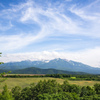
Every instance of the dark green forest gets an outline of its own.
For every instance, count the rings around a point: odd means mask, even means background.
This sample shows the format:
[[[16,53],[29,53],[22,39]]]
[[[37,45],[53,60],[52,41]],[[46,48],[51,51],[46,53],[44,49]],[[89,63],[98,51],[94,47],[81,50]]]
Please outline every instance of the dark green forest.
[[[3,90],[0,94],[0,100],[100,100],[100,84],[96,84],[92,87],[88,86],[81,86],[83,87],[76,85],[72,84],[74,85],[69,84],[67,80],[62,83],[64,84],[60,84],[58,83],[54,80],[47,80],[49,81],[43,80],[45,81],[40,81],[36,84],[29,84],[31,85],[22,89],[20,88],[22,87],[17,86],[13,87],[10,92],[8,89],[6,84],[3,88]]]

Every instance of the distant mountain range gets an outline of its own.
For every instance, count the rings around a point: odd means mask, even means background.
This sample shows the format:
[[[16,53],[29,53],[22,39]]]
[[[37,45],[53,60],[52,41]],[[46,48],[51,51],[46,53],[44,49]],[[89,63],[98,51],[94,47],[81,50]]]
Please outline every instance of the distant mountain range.
[[[22,71],[27,70],[24,68],[27,68],[28,71],[28,68],[32,67],[43,69],[51,69],[60,70],[67,71],[78,72],[82,72],[94,74],[100,74],[100,68],[95,68],[81,63],[69,60],[68,62],[68,60],[57,58],[59,59],[55,59],[48,61],[27,61],[15,62],[11,62],[0,65],[1,69],[6,70],[12,70],[10,71],[14,70],[18,70],[25,69]],[[32,69],[36,70],[34,68]],[[42,72],[41,74],[43,74]]]

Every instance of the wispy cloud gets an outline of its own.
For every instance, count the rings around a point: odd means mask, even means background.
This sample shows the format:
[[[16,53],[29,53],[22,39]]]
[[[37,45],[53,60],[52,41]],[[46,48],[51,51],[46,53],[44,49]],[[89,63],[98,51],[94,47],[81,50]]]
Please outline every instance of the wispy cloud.
[[[99,35],[100,31],[99,32],[100,21],[100,9],[99,11],[100,8],[99,3],[100,5],[100,1],[99,0],[95,0],[95,1],[89,4],[84,7],[85,6],[81,7],[76,6],[78,5],[72,5],[74,6],[70,7],[70,11],[79,17],[84,21],[83,24],[84,24],[85,21],[85,24],[88,24],[86,26],[88,27],[83,28],[83,32],[89,35],[90,36],[96,37],[100,37],[100,33]]]
[[[15,52],[18,50],[20,51],[21,49],[26,47],[26,50],[31,44],[31,49],[34,50],[33,47],[37,45],[39,45],[37,49],[35,51],[37,50],[39,52],[25,53],[26,55],[20,53],[18,54],[12,54],[10,58],[8,57],[9,55],[5,57],[5,61],[3,57],[2,59],[6,62],[7,61],[14,61],[26,60],[28,57],[30,60],[35,59],[52,59],[58,57],[62,58],[66,58],[79,61],[93,66],[97,66],[96,63],[100,61],[99,60],[93,58],[99,58],[99,52],[100,48],[99,41],[95,40],[100,38],[100,28],[99,30],[100,22],[100,0],[91,1],[91,2],[85,4],[84,6],[82,2],[81,3],[80,7],[79,4],[72,0],[66,0],[62,1],[58,0],[58,1],[45,0],[41,3],[37,1],[30,0],[26,0],[22,2],[20,2],[17,4],[10,4],[9,8],[3,7],[2,6],[3,10],[0,10],[0,50],[3,52]],[[71,50],[72,50],[72,48],[74,52],[67,52]],[[93,43],[94,42],[93,46],[89,45],[89,44]],[[81,48],[84,51],[79,52]],[[96,51],[95,55],[92,53]],[[43,43],[39,44],[41,40],[42,42]],[[74,51],[77,48],[78,51]],[[27,51],[22,51],[24,52],[29,51],[25,50]],[[27,55],[31,55],[30,57]],[[18,60],[18,56],[19,56],[19,60]],[[91,40],[87,40],[90,39],[91,37]],[[94,60],[94,63],[90,63],[93,62]],[[41,46],[43,45],[44,47]],[[61,52],[56,52],[59,51]]]
[[[39,41],[39,39],[45,39],[46,37],[55,36],[61,36],[69,34],[75,34],[80,35],[93,36],[100,37],[99,30],[100,23],[99,22],[99,13],[93,14],[91,16],[91,12],[89,10],[93,4],[86,6],[88,7],[83,8],[79,8],[76,6],[66,9],[74,13],[78,16],[79,16],[84,19],[87,19],[87,22],[84,24],[84,21],[78,20],[71,16],[69,16],[66,14],[65,13],[65,6],[66,5],[62,4],[64,6],[60,6],[63,8],[58,7],[58,6],[49,6],[49,3],[47,3],[47,5],[45,7],[41,5],[41,6],[37,3],[31,0],[27,0],[29,1],[22,3],[17,4],[19,5],[11,5],[11,8],[3,10],[1,12],[0,16],[3,17],[11,22],[9,25],[10,26],[5,26],[5,27],[1,25],[1,30],[14,29],[12,28],[19,29],[23,32],[19,32],[19,30],[16,30],[19,35],[18,34],[17,37],[19,36],[19,40],[18,44],[17,44],[16,39],[14,41],[13,38],[10,42],[6,42],[9,43],[16,43],[16,48],[12,45],[10,45],[10,48],[15,49],[19,48],[19,46],[18,45],[19,44],[21,44],[22,48],[26,43],[26,47],[27,45],[36,41]],[[19,27],[15,25],[19,23],[25,24],[29,25],[30,23],[33,28],[35,24],[36,25],[39,27],[35,29],[36,30],[38,30],[37,35],[36,33],[34,37],[34,30],[32,30],[31,31],[31,37],[29,37],[29,38],[36,37],[34,38],[36,39],[31,39],[31,41],[27,43],[28,42],[26,42],[22,44],[22,39],[24,42],[26,38],[27,37],[23,38],[24,37],[19,34],[25,33],[25,36],[27,33],[23,30],[25,29]],[[87,23],[86,28],[82,27]],[[14,36],[8,35],[10,36],[7,36],[12,38]],[[94,5],[95,5],[99,2],[95,2]],[[93,19],[96,21],[96,22],[93,21]],[[15,22],[16,22],[16,24],[12,23]],[[3,36],[3,37],[7,39],[7,38]],[[90,23],[91,18],[92,20]],[[89,25],[88,23],[89,21]],[[8,40],[9,41],[9,37]],[[28,41],[30,40],[26,40]],[[13,26],[15,27],[12,27]],[[28,39],[28,36],[27,38]]]
[[[5,45],[9,46],[10,51],[11,49],[13,50],[18,48],[19,50],[19,47],[27,46],[29,44],[36,41],[39,41],[39,39],[44,39],[44,37],[52,36],[56,36],[64,34],[75,34],[79,33],[78,31],[80,30],[77,24],[78,23],[73,22],[72,19],[66,16],[62,13],[61,14],[60,9],[55,8],[57,7],[51,7],[53,6],[48,7],[48,5],[44,10],[44,7],[40,6],[36,3],[31,0],[30,0],[26,2],[18,5],[12,5],[11,8],[3,10],[1,14],[0,15],[4,20],[6,19],[11,21],[13,23],[15,20],[16,24],[17,22],[25,24],[30,24],[30,22],[33,28],[35,23],[40,28],[36,30],[39,30],[35,37],[34,35],[34,31],[35,30],[30,30],[33,31],[33,32],[29,34],[31,34],[31,37],[28,37],[25,32],[22,28],[23,33],[25,33],[26,37],[22,36],[21,37],[21,32],[17,32],[20,34],[16,36],[18,37],[17,39],[13,39],[13,37],[12,35],[6,36],[1,37],[5,40],[5,38],[7,42],[5,42],[1,45]],[[14,28],[12,27],[13,25],[15,29],[17,28],[21,30],[22,29],[14,24],[10,24],[9,27],[0,26],[5,28],[0,29],[2,30]],[[22,42],[22,41],[27,41],[23,43]],[[9,39],[9,38],[11,38],[10,42]],[[29,39],[33,37],[33,39]],[[16,45],[16,47],[13,46]],[[1,47],[4,48],[6,47]],[[27,36],[27,40],[26,38]],[[6,50],[5,48],[4,50]],[[60,34],[61,33],[63,34]],[[5,43],[7,44],[4,44]]]
[[[30,34],[24,35],[26,34],[19,34],[21,35],[16,35],[6,36],[8,35],[4,36],[0,36],[0,39],[1,51],[7,51],[11,50],[12,51],[16,49],[20,49],[24,47],[25,46],[26,46],[40,38],[42,36],[38,35],[34,36]]]
[[[38,5],[33,3],[34,4],[28,7],[27,8],[27,9],[23,11],[23,16],[22,14],[21,21],[24,22],[29,22],[30,24],[31,19],[34,23],[35,22],[42,28],[40,29],[45,28],[45,31],[48,30],[48,32],[43,32],[45,33],[44,34],[46,33],[48,36],[48,33],[50,33],[49,36],[50,34],[57,35],[55,34],[60,35],[58,34],[60,33],[64,34],[79,34],[82,29],[81,28],[80,26],[79,28],[80,23],[76,22],[71,18],[65,15],[64,12],[62,12],[61,8],[58,7],[58,8],[51,6],[49,7],[48,5],[44,10],[44,7]],[[56,33],[56,31],[59,31],[59,33],[58,33]],[[33,6],[36,5],[35,7]]]

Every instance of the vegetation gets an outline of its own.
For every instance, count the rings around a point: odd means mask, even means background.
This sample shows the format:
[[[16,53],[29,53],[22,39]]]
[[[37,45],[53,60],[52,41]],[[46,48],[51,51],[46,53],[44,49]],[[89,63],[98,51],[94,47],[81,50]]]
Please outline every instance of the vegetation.
[[[100,75],[88,74],[82,74],[84,75],[76,74],[78,75],[74,74],[48,74],[44,76],[49,77],[61,78],[66,79],[67,78],[69,80],[78,80],[76,81],[81,80],[87,80],[100,81]]]
[[[59,73],[59,74],[81,74],[82,75],[82,74],[87,74],[83,72],[72,72],[72,71],[57,70],[57,69],[54,69],[53,68],[51,69],[51,68],[48,68],[48,69],[36,68],[36,67],[30,67],[31,68],[19,69],[19,70],[14,70],[14,68],[12,68],[13,70],[11,70],[12,72],[11,72],[12,74],[58,74]],[[9,71],[10,69],[7,70],[7,69],[4,70],[4,69],[0,70],[1,74],[2,72],[6,72]],[[5,68],[6,67],[6,63],[5,66],[3,66]],[[14,67],[14,66],[13,66]]]
[[[87,85],[89,86],[80,86],[75,84],[71,84],[67,81],[66,80],[64,81],[66,78],[71,81],[75,82],[75,81],[86,80],[100,81],[100,76],[98,75],[92,75],[88,74],[86,75],[74,74],[76,75],[70,74],[72,75],[64,74],[58,74],[36,75],[5,75],[5,72],[2,72],[0,76],[5,78],[1,78],[0,82],[1,82],[1,87],[3,85],[3,89],[0,94],[0,100],[100,100],[100,83],[98,83],[96,82],[93,86]],[[15,87],[10,87],[10,91],[9,88],[6,86],[9,84],[9,82],[5,82],[8,84],[6,85],[2,84],[3,83],[4,83],[6,78],[4,77],[8,77],[9,79],[13,79],[17,80],[15,82],[16,83],[14,86]],[[17,84],[18,81],[19,82],[17,79],[21,79],[19,80],[25,79],[29,84],[29,80],[32,79],[32,81],[35,79],[35,81],[31,84],[25,85],[24,80],[24,85],[25,86],[21,87]],[[54,80],[54,78],[61,78],[59,79],[61,82]],[[10,85],[13,86],[12,83],[14,84],[14,81],[10,80],[10,82],[11,82]],[[44,80],[37,81],[36,80],[39,79],[39,78],[42,79]],[[1,65],[4,62],[0,62]],[[37,77],[35,78],[30,78],[31,77]],[[52,77],[53,78],[48,78],[48,77]],[[16,84],[18,85],[16,87]],[[44,77],[42,78],[39,77]],[[61,83],[62,82],[64,83]]]
[[[0,92],[3,91],[3,88],[2,88],[6,83],[8,87],[8,90],[10,90],[17,85],[21,87],[22,89],[29,86],[31,83],[37,84],[40,80],[42,81],[47,80],[45,81],[50,80],[56,80],[59,84],[63,84],[63,81],[65,80],[57,78],[44,77],[40,78],[42,77],[38,77],[34,78],[36,77],[32,78],[28,77],[30,78],[7,78],[5,81],[1,82],[0,83]],[[1,80],[6,78],[0,78],[0,80]],[[94,82],[92,85],[95,84]]]
[[[42,80],[44,81],[40,81],[36,84],[34,84],[34,83],[29,86],[22,88],[20,86],[16,86],[11,89],[11,91],[8,90],[7,85],[4,86],[3,90],[0,95],[0,100],[100,100],[100,84],[96,84],[92,87],[88,86],[80,86],[73,84],[72,85],[67,82],[69,81],[64,81],[63,84],[59,84],[59,83],[55,81],[57,80]]]
[[[6,73],[4,72],[1,73],[1,69],[0,71],[0,77],[2,77],[6,74],[12,73],[10,72],[12,71],[6,71]],[[6,80],[6,78],[2,78],[1,80],[0,78],[0,82],[2,82]],[[0,62],[0,64],[5,64],[2,62]],[[2,52],[1,54],[0,52],[0,58],[1,56]],[[3,70],[2,69],[2,71],[3,71]]]
[[[59,84],[63,84],[64,80],[65,80],[67,79],[56,78],[50,77],[52,78],[48,77],[37,77],[31,78],[29,77],[25,78],[27,77],[23,78],[7,78],[7,80],[0,82],[0,91],[4,90],[3,89],[2,87],[6,84],[7,84],[9,90],[11,90],[11,88],[15,87],[17,85],[21,87],[22,89],[28,86],[32,83],[36,84],[41,80],[42,81],[46,80],[46,81],[50,79],[51,80],[56,80]],[[69,80],[67,81],[71,84],[73,84],[81,86],[87,86],[87,85],[92,87],[93,85],[97,83],[100,84],[100,81],[94,81],[80,80]],[[0,80],[6,79],[4,78],[0,78]]]
[[[74,74],[5,74],[7,75],[3,74],[2,73],[2,77],[11,78],[27,78],[31,77],[29,78],[36,77],[46,77],[59,78],[71,80],[78,81],[86,80],[89,81],[100,81],[100,75],[86,74],[80,75],[82,74],[76,74],[78,75]]]
[[[0,51],[0,56],[1,58],[1,54],[2,54]],[[3,62],[0,62],[0,64],[3,64]]]
[[[5,75],[5,72],[1,73],[0,72],[0,77],[1,77]],[[2,78],[1,80],[0,78],[0,82],[2,82],[6,80],[6,78]],[[0,64],[5,64],[2,62],[0,62]],[[1,56],[2,52],[1,54],[0,52],[0,58]]]

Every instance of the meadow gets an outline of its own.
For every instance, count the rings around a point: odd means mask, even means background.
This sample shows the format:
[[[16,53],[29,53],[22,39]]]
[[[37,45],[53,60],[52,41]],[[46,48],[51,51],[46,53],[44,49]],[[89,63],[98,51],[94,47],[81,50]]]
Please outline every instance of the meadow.
[[[57,78],[45,77],[36,77],[38,78],[34,77],[32,78],[7,78],[5,81],[1,82],[0,83],[0,91],[4,90],[3,89],[3,87],[6,83],[7,85],[9,90],[16,86],[20,86],[22,88],[26,87],[33,83],[37,84],[41,79],[42,81],[45,80],[50,80],[48,79],[52,80],[56,80],[59,84],[63,84],[63,83],[66,79]],[[73,80],[69,80],[67,81],[71,84],[75,84],[81,86],[92,86],[97,83],[99,83],[100,85],[100,81],[89,81],[85,80],[79,81]],[[1,77],[0,80],[2,79]]]
[[[59,78],[54,78],[44,77],[40,78],[42,77],[37,78],[39,77],[35,78],[7,78],[4,82],[0,82],[0,91],[4,90],[3,89],[3,87],[6,83],[7,85],[9,90],[16,86],[20,86],[22,88],[26,87],[33,83],[37,84],[41,79],[42,81],[45,80],[50,80],[48,79],[52,80],[56,80],[58,83],[62,84],[64,80]],[[2,79],[1,77],[0,79]]]

